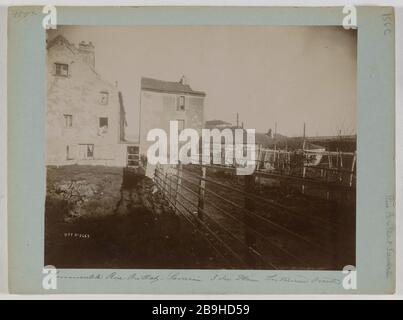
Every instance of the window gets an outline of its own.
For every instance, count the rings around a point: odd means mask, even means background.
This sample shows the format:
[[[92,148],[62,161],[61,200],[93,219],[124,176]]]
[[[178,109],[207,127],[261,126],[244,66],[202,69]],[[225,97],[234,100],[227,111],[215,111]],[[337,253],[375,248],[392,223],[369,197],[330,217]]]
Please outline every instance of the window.
[[[94,155],[94,144],[79,144],[79,159],[93,159]]]
[[[106,117],[103,117],[99,118],[99,126],[100,128],[104,127],[108,127],[108,118]]]
[[[55,63],[55,75],[60,76],[67,77],[68,75],[68,64]]]
[[[100,94],[99,103],[103,105],[107,105],[108,103],[109,97],[109,93],[106,91],[101,91]]]
[[[94,145],[92,144],[88,144],[87,147],[87,158],[93,158],[94,154]]]
[[[185,109],[185,96],[179,96],[177,102],[177,111],[184,111]]]
[[[72,122],[73,120],[72,115],[66,114],[64,114],[65,123],[65,127],[67,128],[71,128],[72,126]]]
[[[99,130],[98,134],[101,135],[105,134],[106,132],[107,134],[108,128],[108,118],[106,117],[100,117],[99,120]]]

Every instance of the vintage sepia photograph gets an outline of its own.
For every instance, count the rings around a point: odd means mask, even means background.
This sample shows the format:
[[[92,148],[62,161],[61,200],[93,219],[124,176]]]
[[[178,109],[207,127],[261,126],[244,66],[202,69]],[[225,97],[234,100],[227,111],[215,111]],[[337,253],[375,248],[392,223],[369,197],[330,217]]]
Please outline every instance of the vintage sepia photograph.
[[[102,26],[60,25],[46,31],[46,160],[45,249],[44,264],[67,269],[187,269],[340,270],[349,265],[356,266],[357,75],[357,30],[334,26]]]

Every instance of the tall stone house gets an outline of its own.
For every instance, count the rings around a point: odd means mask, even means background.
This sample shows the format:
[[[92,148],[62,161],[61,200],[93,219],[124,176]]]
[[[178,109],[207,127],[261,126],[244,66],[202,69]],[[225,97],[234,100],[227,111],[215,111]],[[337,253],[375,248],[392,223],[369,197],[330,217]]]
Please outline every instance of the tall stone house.
[[[126,122],[122,96],[117,87],[102,78],[95,69],[95,49],[92,43],[80,42],[77,47],[69,42],[66,38],[60,35],[47,43],[47,165],[83,164],[117,166],[126,166],[128,162],[128,153],[138,151],[138,144],[130,144],[125,140],[124,133]]]
[[[140,153],[146,156],[147,148],[155,142],[147,142],[147,133],[152,129],[157,128],[165,130],[169,138],[170,126],[169,128],[170,121],[178,120],[178,131],[188,128],[196,129],[200,135],[204,122],[204,101],[206,96],[205,92],[193,90],[187,82],[186,78],[182,77],[179,81],[166,81],[143,77],[141,79],[140,104]]]

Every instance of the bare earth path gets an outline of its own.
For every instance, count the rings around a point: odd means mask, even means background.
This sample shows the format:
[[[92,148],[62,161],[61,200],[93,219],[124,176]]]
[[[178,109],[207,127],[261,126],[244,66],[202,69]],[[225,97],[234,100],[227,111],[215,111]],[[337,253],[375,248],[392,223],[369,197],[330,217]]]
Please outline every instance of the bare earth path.
[[[121,172],[104,172],[106,168],[81,168],[77,166],[70,168],[49,168],[47,180],[48,184],[48,193],[46,201],[45,228],[45,265],[53,265],[60,268],[220,268],[222,263],[216,257],[208,245],[188,223],[176,215],[162,198],[160,193],[155,189],[151,180],[126,169]],[[79,185],[78,189],[70,192],[66,201],[66,189],[72,185]],[[114,192],[110,186],[116,185],[120,178],[121,187]],[[104,178],[101,182],[93,179],[95,173]],[[87,190],[83,197],[77,190]],[[96,199],[92,205],[91,197]]]

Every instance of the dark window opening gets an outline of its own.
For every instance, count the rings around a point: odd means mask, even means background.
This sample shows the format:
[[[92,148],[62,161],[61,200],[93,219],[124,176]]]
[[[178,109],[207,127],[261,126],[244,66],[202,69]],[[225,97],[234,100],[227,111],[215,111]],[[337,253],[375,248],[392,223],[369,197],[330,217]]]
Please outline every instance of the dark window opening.
[[[68,64],[56,63],[55,64],[55,75],[59,76],[68,77]]]
[[[106,91],[102,91],[101,90],[100,95],[99,103],[103,105],[107,105],[109,100],[109,93]]]
[[[177,111],[184,111],[185,109],[185,96],[179,96],[177,102]]]
[[[107,133],[108,129],[108,118],[106,117],[102,117],[100,118],[99,119],[99,130],[98,134],[101,135]]]
[[[101,128],[106,127],[107,129],[108,125],[108,118],[106,117],[102,117],[100,118],[99,119],[99,127]]]
[[[93,159],[94,157],[94,144],[79,144],[78,155],[79,159],[83,159],[84,160],[89,159]]]
[[[92,158],[94,155],[94,146],[93,144],[89,144],[88,146],[87,144],[87,158]]]

